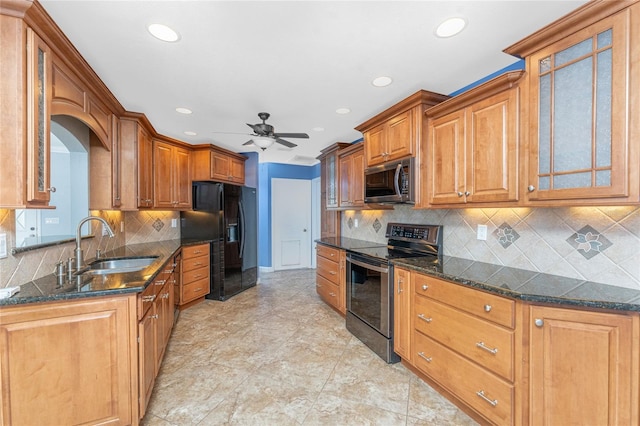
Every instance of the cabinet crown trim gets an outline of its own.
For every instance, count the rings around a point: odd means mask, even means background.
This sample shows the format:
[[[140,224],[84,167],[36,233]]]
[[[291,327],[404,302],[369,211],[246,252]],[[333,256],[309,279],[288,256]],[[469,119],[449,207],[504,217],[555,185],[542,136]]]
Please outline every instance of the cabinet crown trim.
[[[381,124],[387,121],[391,118],[412,108],[422,105],[430,107],[440,103],[450,98],[449,96],[436,93],[424,90],[421,90],[397,103],[363,123],[356,127],[355,130],[365,133],[368,130]]]
[[[471,89],[426,110],[425,113],[429,118],[436,118],[460,109],[496,94],[510,89],[517,85],[519,80],[524,76],[525,70],[518,70],[505,73]]]
[[[596,0],[587,3],[546,26],[522,40],[504,49],[503,52],[517,57],[524,58],[528,56],[542,48],[581,30],[603,19],[629,7],[640,1],[640,0],[620,0],[616,1],[606,0]]]

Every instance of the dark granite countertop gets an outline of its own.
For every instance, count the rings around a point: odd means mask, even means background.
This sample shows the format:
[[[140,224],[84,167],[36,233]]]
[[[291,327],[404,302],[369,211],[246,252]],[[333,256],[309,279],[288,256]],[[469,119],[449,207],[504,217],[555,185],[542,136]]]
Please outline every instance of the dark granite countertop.
[[[435,267],[431,258],[400,258],[391,261],[394,265],[475,288],[515,299],[531,302],[559,304],[591,308],[610,309],[640,312],[640,291],[606,284],[542,273],[448,256],[441,256],[439,265]],[[358,249],[381,246],[381,244],[367,241],[347,238],[324,238],[316,240],[316,242],[340,249],[358,251]]]
[[[142,271],[101,275],[88,274],[80,275],[71,280],[65,280],[62,286],[58,286],[58,279],[53,273],[41,278],[22,284],[19,292],[9,298],[0,299],[0,306],[18,305],[23,304],[104,296],[141,292],[157,275],[165,265],[182,246],[199,244],[209,242],[205,240],[188,240],[182,241],[177,239],[149,243],[145,243],[122,246],[111,251],[103,253],[100,259],[115,259],[127,257],[135,257],[158,256],[156,260]],[[86,259],[88,263],[95,259]]]
[[[434,267],[433,263],[422,258],[411,258],[395,259],[391,262],[397,266],[500,295],[529,302],[548,303],[593,308],[633,311],[640,312],[640,291],[616,286],[520,269],[454,257],[442,256],[439,267]]]

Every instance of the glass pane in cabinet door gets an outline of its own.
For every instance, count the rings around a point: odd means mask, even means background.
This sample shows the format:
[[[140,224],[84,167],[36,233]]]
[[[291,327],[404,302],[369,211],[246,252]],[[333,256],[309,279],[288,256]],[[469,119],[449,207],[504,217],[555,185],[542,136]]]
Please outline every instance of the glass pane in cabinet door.
[[[588,57],[569,66],[555,70],[554,76],[554,90],[553,171],[560,172],[592,168],[592,138],[593,62],[592,58]]]
[[[551,141],[551,75],[549,74],[540,77],[539,96],[539,103],[540,107],[539,114],[539,174],[547,174],[551,171],[550,166],[551,151],[550,147]]]
[[[609,186],[611,186],[611,170],[604,170],[600,171],[596,171],[596,186],[604,187]]]
[[[608,46],[612,46],[612,35],[613,33],[611,29],[608,30],[603,32],[597,35],[597,49],[602,49]]]
[[[612,119],[611,115],[612,105],[612,50],[608,49],[597,54],[596,85],[596,129],[595,133],[596,153],[596,167],[611,167],[611,137]]]
[[[38,192],[43,192],[46,190],[45,185],[45,161],[47,153],[46,154],[45,115],[46,110],[45,77],[45,53],[42,49],[38,49],[37,56],[37,102],[38,106],[37,111],[37,123],[38,121],[37,130],[38,172]]]
[[[589,172],[577,173],[566,174],[560,175],[555,175],[553,179],[553,188],[556,189],[579,188],[589,187],[592,186],[591,181],[592,175],[590,171]]]
[[[593,50],[593,43],[592,39],[588,39],[557,53],[555,56],[554,65],[555,67],[559,67],[567,63],[575,60],[586,55],[590,55]]]

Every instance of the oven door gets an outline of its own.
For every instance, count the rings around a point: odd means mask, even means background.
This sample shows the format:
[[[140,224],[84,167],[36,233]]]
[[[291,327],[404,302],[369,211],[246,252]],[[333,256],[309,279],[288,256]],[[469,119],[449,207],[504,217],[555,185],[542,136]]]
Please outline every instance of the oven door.
[[[351,253],[347,253],[347,310],[354,315],[387,338],[392,338],[392,294],[389,283],[389,267],[387,261]]]

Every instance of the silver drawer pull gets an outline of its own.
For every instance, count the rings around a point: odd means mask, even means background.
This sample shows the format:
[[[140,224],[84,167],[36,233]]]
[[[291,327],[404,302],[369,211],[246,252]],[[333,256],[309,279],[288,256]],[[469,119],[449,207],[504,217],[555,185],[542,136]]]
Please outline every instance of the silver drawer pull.
[[[333,297],[337,296],[336,295],[335,293],[331,292],[328,294]]]
[[[426,291],[428,288],[429,287],[425,284],[423,285],[422,286],[422,290]]]
[[[198,266],[202,265],[202,262],[197,262],[193,264],[195,265],[193,266]]]
[[[167,280],[157,280],[156,282],[155,280],[155,285],[160,286],[164,285],[166,281]]]
[[[425,315],[423,314],[418,314],[418,318],[419,318],[423,320],[428,323],[432,322],[432,318],[430,317],[425,317]]]
[[[492,348],[488,347],[483,343],[485,342],[479,342],[475,344],[477,347],[482,349],[494,355],[497,354],[498,350],[497,348]]]
[[[492,310],[492,306],[488,304],[484,305],[484,311],[488,313],[489,312]]]
[[[328,272],[332,275],[336,275],[337,273],[334,271],[330,271]]]
[[[428,357],[423,353],[425,352],[419,352],[418,355],[419,356],[422,358],[427,362],[432,362],[432,357]]]
[[[202,288],[196,288],[195,291],[197,292],[202,290]]]
[[[149,296],[143,296],[142,299],[143,302],[150,302],[154,301],[154,300],[156,296],[155,295],[151,295]]]
[[[492,400],[485,396],[484,390],[481,390],[475,393],[484,400],[493,406],[497,406],[498,402],[498,400]]]
[[[155,315],[151,315],[150,318],[153,319],[158,319],[159,317],[159,315],[157,314],[153,314]]]

